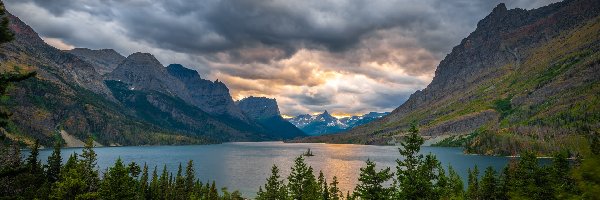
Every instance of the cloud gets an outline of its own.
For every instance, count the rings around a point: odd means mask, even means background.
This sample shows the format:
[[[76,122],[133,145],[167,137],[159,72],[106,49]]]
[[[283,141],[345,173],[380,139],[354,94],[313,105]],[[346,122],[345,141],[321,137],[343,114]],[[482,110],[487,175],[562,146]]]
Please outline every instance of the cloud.
[[[325,110],[335,113],[363,113],[371,111],[390,111],[404,102],[412,92],[425,87],[431,80],[438,62],[463,38],[475,29],[477,22],[488,14],[501,1],[441,0],[424,1],[416,0],[359,0],[355,1],[319,0],[294,1],[278,0],[210,0],[200,1],[178,0],[5,0],[8,10],[28,23],[50,44],[59,48],[84,47],[97,49],[112,48],[125,55],[138,51],[152,53],[164,64],[179,63],[197,70],[203,78],[221,80],[227,84],[234,98],[239,99],[248,96],[265,96],[277,99],[283,114],[293,115],[318,112]],[[508,8],[519,7],[529,9],[543,6],[555,1],[513,0],[506,2]]]

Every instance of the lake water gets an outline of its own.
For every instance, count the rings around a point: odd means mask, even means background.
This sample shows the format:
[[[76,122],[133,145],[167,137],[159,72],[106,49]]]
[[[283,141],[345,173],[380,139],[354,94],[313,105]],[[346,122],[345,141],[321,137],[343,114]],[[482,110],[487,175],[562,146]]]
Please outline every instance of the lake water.
[[[356,145],[344,144],[317,144],[270,142],[242,142],[213,145],[164,146],[103,147],[94,149],[98,155],[98,164],[101,172],[113,164],[115,160],[119,157],[127,163],[133,161],[139,164],[147,163],[150,169],[150,175],[154,166],[158,166],[159,174],[165,164],[170,172],[176,173],[179,163],[185,168],[186,163],[190,160],[194,161],[196,173],[202,182],[215,180],[219,187],[228,187],[230,191],[239,190],[246,197],[254,197],[259,187],[265,183],[265,179],[270,175],[270,167],[275,164],[279,167],[282,177],[287,177],[293,164],[294,159],[310,148],[315,156],[305,158],[306,162],[314,168],[316,176],[321,169],[330,183],[334,175],[338,177],[342,191],[352,190],[357,182],[360,167],[364,166],[367,158],[377,163],[378,168],[389,167],[395,172],[396,159],[400,158],[397,147],[389,146]],[[461,176],[466,185],[467,169],[477,165],[481,171],[488,166],[493,166],[498,172],[508,163],[510,158],[472,155],[464,155],[461,148],[431,147],[422,147],[422,153],[434,153],[444,166],[451,165]],[[81,148],[67,148],[62,150],[63,163],[67,160],[69,155],[75,152],[81,154]],[[52,149],[45,149],[40,152],[40,158],[44,161],[51,153]]]

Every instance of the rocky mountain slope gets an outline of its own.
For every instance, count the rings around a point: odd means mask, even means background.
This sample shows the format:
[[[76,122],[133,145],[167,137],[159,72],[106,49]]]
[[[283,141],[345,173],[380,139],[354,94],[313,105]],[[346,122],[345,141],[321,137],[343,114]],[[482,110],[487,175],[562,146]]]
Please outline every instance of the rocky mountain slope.
[[[186,68],[179,64],[170,64],[166,69],[168,74],[182,82],[186,89],[186,93],[190,95],[190,103],[200,108],[208,113],[216,115],[223,115],[230,116],[243,121],[248,122],[248,121],[240,109],[235,104],[229,92],[229,90],[225,84],[217,80],[213,82],[202,79],[196,71]]]
[[[408,100],[386,117],[353,129],[346,133],[307,139],[311,141],[343,143],[384,144],[395,142],[413,121],[420,125],[422,135],[430,136],[475,134],[474,139],[467,144],[473,153],[498,154],[511,154],[526,149],[542,152],[550,152],[561,148],[575,150],[583,134],[600,129],[600,52],[600,2],[592,0],[568,0],[532,10],[515,9],[507,10],[504,4],[500,4],[486,17],[479,22],[476,29],[447,55],[440,63],[431,82],[425,89],[415,92]]]
[[[326,110],[323,113],[315,115],[303,114],[305,115],[299,115],[293,118],[288,119],[291,123],[309,135],[315,136],[318,135],[322,135],[336,133],[344,131],[360,125],[365,124],[379,118],[380,118],[390,113],[381,113],[373,112],[360,116],[354,116],[342,118],[339,119],[330,115]]]
[[[50,145],[57,133],[63,131],[81,141],[90,136],[103,145],[179,144],[186,143],[209,143],[231,141],[244,141],[273,140],[283,138],[261,126],[258,122],[249,120],[234,104],[225,85],[219,82],[205,84],[208,89],[197,86],[194,82],[207,82],[199,78],[194,70],[195,77],[183,77],[176,67],[166,68],[151,55],[144,53],[134,53],[126,58],[111,50],[91,50],[77,49],[70,51],[61,51],[46,44],[33,29],[14,16],[10,16],[10,26],[15,35],[15,40],[0,46],[0,71],[36,71],[38,75],[33,78],[17,83],[10,93],[10,98],[4,102],[13,112],[10,123],[5,134],[13,140],[24,142],[39,139],[43,145]],[[206,112],[198,101],[197,92],[212,97],[204,101],[210,102],[209,106],[217,107],[222,105],[224,112]],[[100,59],[109,54],[110,58]]]
[[[125,58],[125,57],[120,54],[112,49],[108,49],[94,50],[86,48],[74,48],[73,50],[64,51],[72,54],[85,61],[91,64],[100,75],[104,75],[113,71]]]
[[[282,118],[275,99],[271,99],[264,97],[253,97],[251,96],[238,101],[236,103],[245,115],[254,120],[258,122],[260,125],[268,130],[268,132],[273,133],[272,137],[283,139],[288,139],[306,136],[306,134],[295,126],[286,120]]]

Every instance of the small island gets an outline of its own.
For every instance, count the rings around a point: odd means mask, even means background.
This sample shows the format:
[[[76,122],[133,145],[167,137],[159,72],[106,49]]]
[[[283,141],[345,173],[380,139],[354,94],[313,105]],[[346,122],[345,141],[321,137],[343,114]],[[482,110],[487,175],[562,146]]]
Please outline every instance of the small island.
[[[302,156],[309,157],[310,156],[314,156],[314,155],[310,149],[309,147],[306,152],[302,154]]]

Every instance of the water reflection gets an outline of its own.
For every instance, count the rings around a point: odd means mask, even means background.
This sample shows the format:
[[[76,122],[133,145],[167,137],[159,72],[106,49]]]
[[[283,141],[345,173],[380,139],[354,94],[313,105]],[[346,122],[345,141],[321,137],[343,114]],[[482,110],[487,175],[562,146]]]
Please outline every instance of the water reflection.
[[[176,173],[179,163],[185,164],[190,160],[194,160],[197,177],[203,182],[215,180],[219,187],[227,186],[230,191],[238,190],[248,197],[254,197],[259,186],[262,186],[269,175],[271,166],[275,164],[280,168],[280,175],[285,178],[289,174],[295,158],[310,148],[314,155],[306,158],[306,162],[313,167],[316,176],[321,169],[326,176],[328,183],[331,183],[333,176],[338,176],[339,186],[342,191],[351,191],[357,182],[360,168],[364,166],[367,159],[374,161],[379,169],[389,167],[395,172],[396,159],[400,158],[397,147],[389,146],[348,145],[344,144],[289,144],[278,142],[262,142],[258,143],[230,143],[215,145],[132,147],[115,147],[95,148],[98,155],[98,165],[102,171],[113,164],[119,156],[126,162],[147,163],[152,171],[158,165],[158,172],[162,172],[162,168],[165,164],[171,173]],[[455,148],[424,147],[422,152],[435,154],[445,167],[451,163],[465,181],[466,178],[466,170],[476,164],[482,169],[488,166],[492,166],[499,170],[507,163],[508,159],[501,157],[494,157],[463,155],[461,149]],[[82,153],[80,148],[70,148],[62,150],[63,162],[74,152]],[[44,159],[51,154],[51,149],[41,151],[40,156]]]

